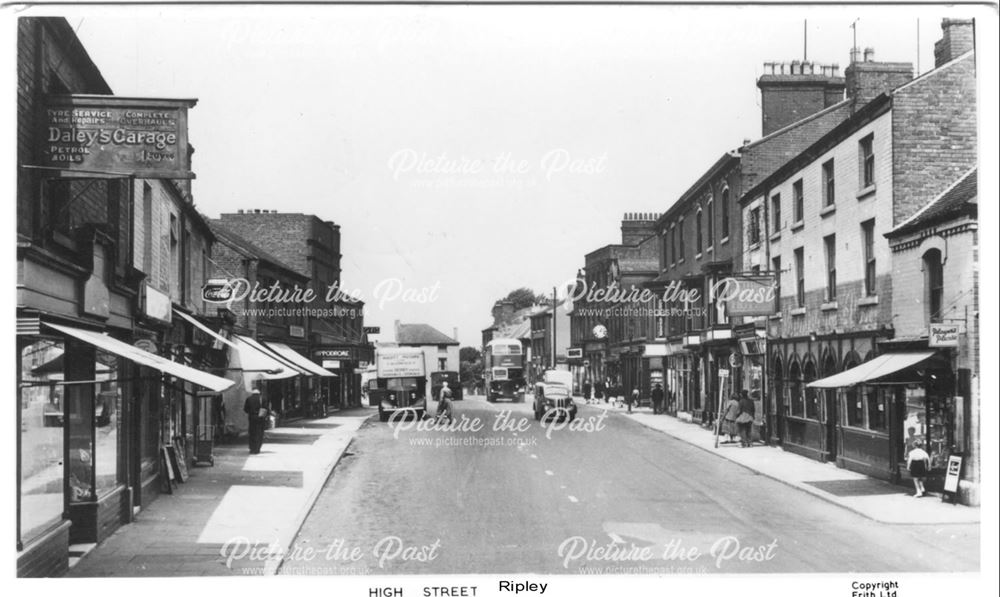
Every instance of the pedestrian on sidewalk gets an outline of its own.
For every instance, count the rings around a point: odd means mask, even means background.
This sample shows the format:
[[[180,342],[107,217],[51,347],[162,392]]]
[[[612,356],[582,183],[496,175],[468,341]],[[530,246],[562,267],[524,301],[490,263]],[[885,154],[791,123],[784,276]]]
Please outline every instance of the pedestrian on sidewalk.
[[[739,402],[739,414],[736,419],[742,447],[752,447],[752,427],[755,416],[755,404],[746,390],[742,390]]]
[[[607,396],[605,392],[605,384],[601,381],[597,381],[595,385],[594,392],[594,399],[597,401],[603,399],[606,404],[607,402]]]
[[[245,401],[244,410],[248,417],[248,430],[249,450],[251,454],[259,454],[261,449],[267,417],[269,413],[267,408],[263,406],[259,389],[254,389]]]
[[[929,455],[923,448],[923,441],[917,438],[913,443],[913,447],[907,455],[907,468],[913,480],[915,491],[914,497],[918,498],[923,496],[925,492],[924,482],[928,472],[930,459]]]
[[[449,424],[453,421],[452,408],[452,394],[447,381],[443,381],[438,397],[438,402],[436,414],[436,422],[446,418]]]
[[[655,385],[651,393],[651,398],[653,405],[653,414],[660,414],[663,409],[664,392],[661,384],[655,384]]]
[[[723,421],[723,427],[722,432],[728,435],[729,438],[728,443],[735,443],[735,436],[738,432],[738,427],[737,420],[741,411],[740,402],[736,393],[733,393],[725,406]]]
[[[585,403],[590,403],[591,394],[591,382],[587,381],[583,383],[582,389],[583,395],[583,399]]]
[[[640,392],[638,388],[634,388],[631,393],[627,399],[628,413],[631,414],[632,412],[633,404],[638,408],[640,397]]]

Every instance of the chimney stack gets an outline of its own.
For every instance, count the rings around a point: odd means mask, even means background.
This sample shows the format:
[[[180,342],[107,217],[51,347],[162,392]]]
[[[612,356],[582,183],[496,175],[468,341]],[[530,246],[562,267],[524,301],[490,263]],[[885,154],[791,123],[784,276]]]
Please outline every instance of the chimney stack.
[[[398,343],[400,339],[399,336],[400,329],[401,323],[399,319],[394,320],[394,333],[395,341]]]
[[[856,61],[857,53],[852,51],[852,61],[845,71],[847,95],[853,100],[853,110],[857,111],[881,94],[886,93],[909,82],[913,79],[913,63],[891,62],[878,62],[874,60],[875,52],[873,48],[869,47],[863,50],[863,61]]]
[[[939,68],[943,65],[974,49],[975,36],[974,19],[954,19],[944,18],[941,25],[943,35],[941,40],[937,41],[934,46],[935,68]]]
[[[782,128],[842,101],[844,97],[845,81],[839,74],[839,66],[835,64],[826,65],[795,60],[791,62],[769,62],[764,64],[764,72],[756,83],[761,92],[762,122],[762,135],[766,136]]]
[[[651,213],[641,213],[629,212],[624,215],[621,225],[622,241],[622,245],[633,246],[639,245],[642,241],[655,234],[655,224],[659,214]]]
[[[457,343],[458,339],[458,334],[457,327],[453,327],[453,338]]]

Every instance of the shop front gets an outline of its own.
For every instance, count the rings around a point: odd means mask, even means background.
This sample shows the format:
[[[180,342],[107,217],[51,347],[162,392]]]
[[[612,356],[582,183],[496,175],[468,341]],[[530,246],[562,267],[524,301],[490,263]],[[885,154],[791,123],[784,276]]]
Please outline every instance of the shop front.
[[[875,477],[893,481],[910,481],[905,464],[908,453],[918,441],[931,456],[931,474],[927,485],[929,490],[940,490],[949,458],[952,454],[961,454],[962,432],[956,423],[962,419],[962,407],[947,351],[925,349],[916,351],[888,352],[837,374],[809,383],[810,389],[834,393],[841,413],[837,423],[836,461],[839,466]]]
[[[19,571],[27,577],[47,566],[62,567],[54,559],[66,560],[69,543],[99,543],[131,519],[145,479],[155,479],[162,447],[172,436],[164,434],[158,391],[184,382],[219,392],[232,382],[168,359],[131,344],[128,332],[73,321],[23,317],[18,340],[19,427],[18,442],[18,529]],[[54,538],[63,550],[45,549]]]
[[[312,347],[312,362],[329,374],[320,380],[320,391],[324,392],[327,405],[332,409],[361,407],[361,380],[362,372],[375,361],[372,346],[349,344],[326,344]]]

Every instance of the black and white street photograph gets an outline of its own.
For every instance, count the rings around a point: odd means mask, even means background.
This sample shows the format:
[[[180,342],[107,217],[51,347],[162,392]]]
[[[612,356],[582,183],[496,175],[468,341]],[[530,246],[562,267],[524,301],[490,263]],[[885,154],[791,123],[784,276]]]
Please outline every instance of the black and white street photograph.
[[[2,258],[8,300],[6,378],[18,402],[7,447],[8,578],[30,591],[35,579],[70,578],[81,592],[208,589],[265,592],[292,590],[361,597],[501,597],[687,593],[875,597],[993,593],[997,542],[996,309],[997,265],[997,201],[987,200],[980,229],[979,190],[997,197],[998,13],[996,4],[471,2],[41,3],[2,5],[5,138],[3,162],[14,251]]]

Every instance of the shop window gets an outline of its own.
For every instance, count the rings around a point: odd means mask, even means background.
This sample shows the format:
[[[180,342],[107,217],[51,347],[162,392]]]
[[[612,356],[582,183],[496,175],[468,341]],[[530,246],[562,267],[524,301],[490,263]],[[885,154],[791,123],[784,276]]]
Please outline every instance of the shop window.
[[[860,386],[853,386],[845,390],[845,402],[846,424],[850,427],[862,428],[865,427],[864,416],[864,396]]]
[[[815,388],[809,388],[807,384],[817,379],[815,364],[810,359],[806,364],[803,370],[804,375],[805,393],[805,417],[809,419],[818,420],[819,416],[819,400],[821,392]]]
[[[910,452],[917,440],[923,442],[926,450],[927,429],[925,395],[925,390],[921,387],[910,387],[905,389],[905,406],[903,426],[904,457]]]
[[[40,338],[23,347],[20,352],[20,442],[19,451],[20,465],[19,490],[20,542],[30,540],[60,520],[63,512],[64,404],[64,386],[49,383],[64,380],[64,344],[58,340]]]
[[[867,413],[868,428],[872,430],[881,431],[887,431],[888,400],[885,391],[879,389],[875,387],[870,387],[866,393]]]
[[[802,391],[802,377],[801,370],[798,363],[793,363],[789,370],[789,392],[790,402],[788,414],[792,416],[801,417],[805,415],[805,398]]]
[[[783,369],[780,357],[776,357],[772,369],[772,397],[775,398],[771,401],[771,414],[776,414],[778,411],[778,402],[785,402],[780,399],[783,389]]]

